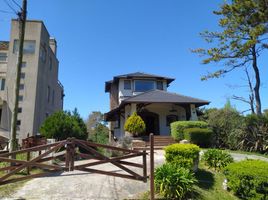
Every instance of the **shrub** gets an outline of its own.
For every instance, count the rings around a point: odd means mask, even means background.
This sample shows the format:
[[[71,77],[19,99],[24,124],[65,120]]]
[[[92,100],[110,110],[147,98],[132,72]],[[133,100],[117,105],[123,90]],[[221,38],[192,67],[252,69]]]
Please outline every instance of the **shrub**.
[[[189,128],[184,130],[184,138],[191,142],[192,143],[196,144],[202,147],[207,147],[211,144],[212,134],[213,134],[212,130],[211,130],[207,128]]]
[[[229,164],[233,162],[233,159],[231,155],[221,150],[215,149],[208,149],[204,154],[202,157],[202,159],[209,168],[213,168],[215,171],[220,170],[225,167]]]
[[[249,115],[244,118],[244,123],[238,135],[240,149],[248,151],[257,151],[263,153],[268,152],[268,117],[266,116]]]
[[[261,200],[266,200],[268,197],[268,163],[264,161],[256,160],[244,160],[244,161],[233,163],[226,167],[225,172],[228,182],[228,187],[238,196],[242,199]]]
[[[214,134],[212,135],[214,136],[213,141],[215,141],[215,146],[217,147],[233,149],[237,149],[237,145],[239,142],[237,136],[237,129],[239,129],[242,125],[243,120],[243,116],[239,115],[241,114],[233,108],[228,107],[230,106],[226,106],[222,109],[215,110],[211,110],[208,114],[208,118],[207,121],[210,128],[212,128]]]
[[[42,125],[40,129],[41,135],[42,135],[47,138],[53,138],[59,140],[63,140],[69,137],[74,137],[78,139],[86,139],[87,137],[87,133],[86,126],[79,114],[78,113],[76,108],[72,113],[68,111],[60,111],[56,112],[47,118]]]
[[[184,139],[184,130],[190,128],[207,128],[208,126],[209,125],[205,122],[199,121],[179,121],[171,123],[171,133],[172,137],[176,140],[180,140]]]
[[[146,127],[144,122],[140,116],[139,117],[135,111],[126,121],[124,126],[124,130],[127,131],[135,136],[137,136],[141,133],[145,131]]]
[[[157,192],[158,192],[166,198],[169,199],[185,199],[185,197],[193,191],[193,186],[196,182],[196,180],[193,174],[189,169],[181,168],[176,166],[176,164],[172,163],[166,163],[161,166],[155,169],[155,188]]]
[[[173,144],[168,146],[164,149],[165,151],[165,158],[167,162],[174,163],[183,167],[185,167],[191,169],[193,168],[196,163],[198,166],[199,153],[200,149],[197,145],[191,144]]]

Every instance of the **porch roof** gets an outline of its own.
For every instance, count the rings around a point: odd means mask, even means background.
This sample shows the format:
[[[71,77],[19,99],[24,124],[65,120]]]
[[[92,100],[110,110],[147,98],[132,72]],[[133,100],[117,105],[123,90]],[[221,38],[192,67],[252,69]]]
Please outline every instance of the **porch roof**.
[[[161,90],[153,90],[151,91],[145,92],[126,99],[122,101],[120,105],[116,108],[112,110],[105,114],[105,120],[108,120],[113,118],[116,113],[119,113],[122,108],[126,105],[132,103],[171,103],[184,105],[191,104],[195,104],[196,108],[204,105],[208,105],[210,102],[208,101],[179,94],[169,92]]]

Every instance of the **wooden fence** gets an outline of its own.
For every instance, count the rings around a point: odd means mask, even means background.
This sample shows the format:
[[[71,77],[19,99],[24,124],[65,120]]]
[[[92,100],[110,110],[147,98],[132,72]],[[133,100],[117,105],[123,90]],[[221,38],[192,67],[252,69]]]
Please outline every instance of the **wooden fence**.
[[[5,162],[6,166],[0,166],[0,172],[6,172],[0,178],[0,185],[37,177],[45,176],[52,172],[61,171],[69,171],[78,170],[125,178],[146,182],[148,177],[147,178],[146,150],[141,151],[122,148],[106,145],[98,144],[73,138],[69,138],[65,140],[50,144],[42,145],[8,153],[0,154],[0,164]],[[121,169],[124,173],[120,173],[90,168],[91,167],[106,163],[110,163]],[[112,157],[106,156],[97,151],[97,148],[109,149],[107,150],[122,152],[122,156]],[[142,157],[142,164],[124,160],[126,159],[135,157]],[[141,175],[127,167],[128,166],[138,168],[142,168],[143,173]],[[38,168],[44,169],[42,173],[31,174],[31,169]],[[13,176],[25,169],[26,171],[26,175],[21,177]],[[75,162],[79,158],[87,158],[83,164],[76,164],[80,162]],[[22,160],[15,157],[22,154],[26,154],[26,159]],[[54,159],[59,159],[58,164],[52,163]],[[83,149],[83,153],[77,150],[79,149]]]

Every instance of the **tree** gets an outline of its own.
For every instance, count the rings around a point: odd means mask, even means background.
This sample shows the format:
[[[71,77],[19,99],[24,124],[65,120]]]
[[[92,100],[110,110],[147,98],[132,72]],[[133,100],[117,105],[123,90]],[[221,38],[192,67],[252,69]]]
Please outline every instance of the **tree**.
[[[86,120],[87,131],[89,135],[89,136],[95,133],[95,131],[94,131],[98,124],[102,123],[103,119],[103,114],[99,111],[93,111],[93,112],[89,114],[87,121]]]
[[[107,144],[109,141],[109,131],[108,127],[107,127],[104,125],[100,123],[98,123],[94,129],[94,130],[93,134],[90,134],[89,137],[90,140],[96,143],[105,144]]]
[[[223,68],[218,70],[203,77],[202,80],[206,80],[210,78],[217,78],[238,68],[250,66],[254,73],[255,77],[254,93],[256,105],[256,113],[261,116],[261,108],[260,89],[261,81],[259,69],[258,60],[261,52],[268,47],[265,36],[268,31],[268,4],[267,0],[232,0],[230,4],[226,2],[222,5],[219,11],[214,11],[214,14],[220,16],[219,25],[222,31],[214,32],[205,31],[201,34],[208,43],[216,42],[216,46],[208,49],[200,48],[192,51],[194,52],[207,57],[203,61],[204,65],[213,62],[223,64]]]
[[[124,130],[127,131],[135,136],[137,136],[141,133],[143,133],[146,129],[145,123],[144,122],[140,116],[135,112],[126,120],[124,127]]]
[[[78,139],[87,139],[87,136],[86,127],[82,119],[78,113],[76,108],[72,113],[68,111],[59,111],[53,114],[46,119],[40,129],[41,135],[45,136],[47,138],[53,138],[59,140],[63,140],[69,137],[74,137]]]

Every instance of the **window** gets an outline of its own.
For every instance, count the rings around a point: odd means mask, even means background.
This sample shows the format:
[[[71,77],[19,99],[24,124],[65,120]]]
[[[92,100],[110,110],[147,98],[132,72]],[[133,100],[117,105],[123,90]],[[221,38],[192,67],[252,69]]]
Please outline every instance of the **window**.
[[[24,90],[24,84],[20,84],[19,86],[19,90]]]
[[[21,67],[21,68],[25,68],[26,66],[26,62],[22,62]]]
[[[25,40],[24,42],[23,49],[23,53],[26,54],[34,54],[35,52],[35,41],[33,40]],[[13,54],[14,53],[18,53],[19,47],[19,40],[14,40]]]
[[[49,67],[51,71],[52,69],[52,58],[50,56],[49,61]]]
[[[5,78],[0,78],[0,89],[2,92],[5,88]]]
[[[23,96],[21,94],[18,98],[19,101],[23,101]]]
[[[167,115],[166,120],[166,126],[170,126],[171,123],[177,121],[178,121],[178,116],[176,115]]]
[[[0,56],[0,62],[4,62],[7,61],[7,53],[2,53],[1,51]]]
[[[21,124],[21,120],[17,120],[17,126],[20,126]]]
[[[18,113],[22,113],[22,108],[20,106],[18,109]]]
[[[47,91],[47,102],[51,101],[50,100],[50,86],[48,86]]]
[[[21,73],[20,78],[23,79],[25,78],[25,73]]]
[[[135,80],[135,91],[138,92],[143,92],[147,91],[152,90],[155,88],[155,81],[147,80]]]
[[[124,89],[127,90],[131,90],[131,80],[124,80]]]
[[[45,46],[41,46],[40,51],[40,58],[44,64],[46,61],[47,51]]]
[[[161,81],[157,81],[157,89],[159,90],[163,90],[163,82]]]

